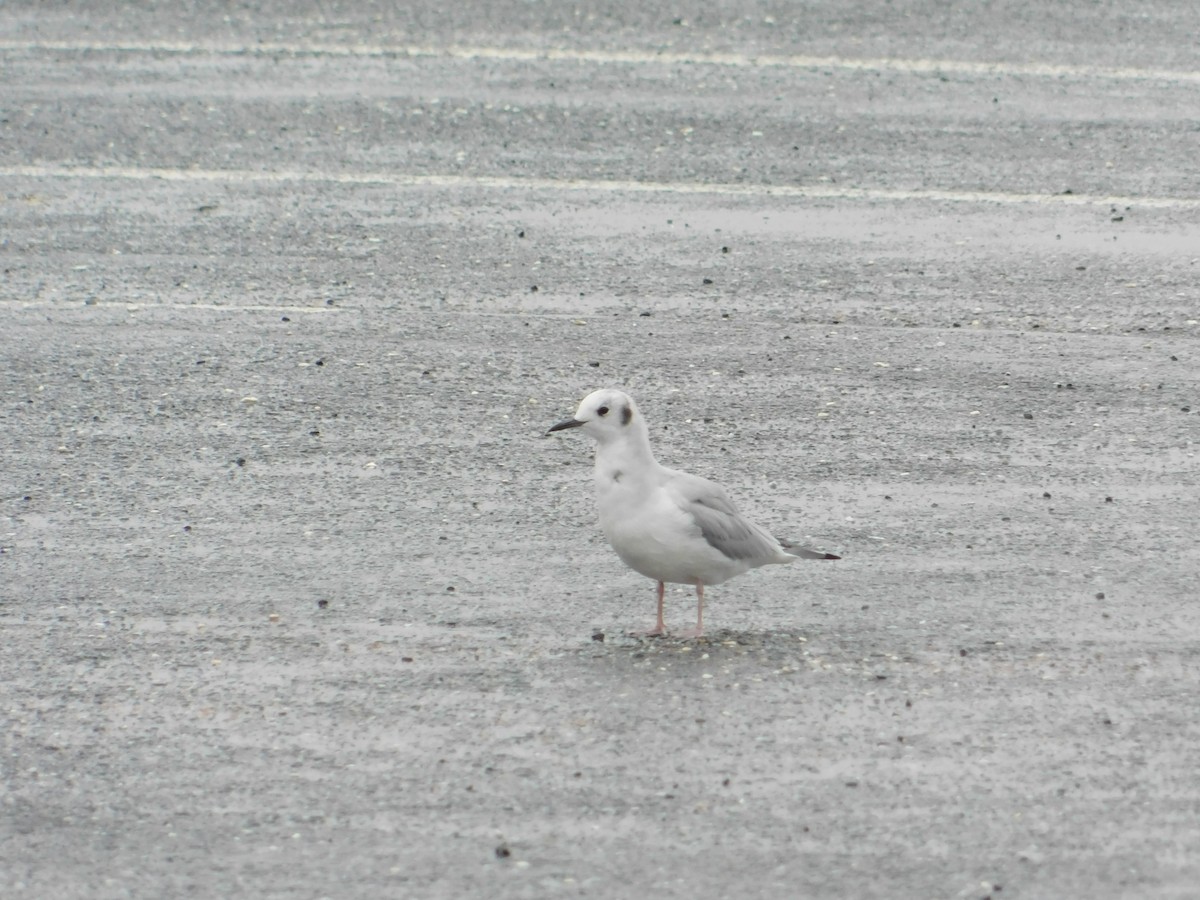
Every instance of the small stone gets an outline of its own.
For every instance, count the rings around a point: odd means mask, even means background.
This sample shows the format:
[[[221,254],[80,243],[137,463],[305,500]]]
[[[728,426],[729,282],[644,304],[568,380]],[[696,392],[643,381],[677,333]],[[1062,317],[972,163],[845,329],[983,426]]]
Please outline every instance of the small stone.
[[[1095,599],[1100,600],[1104,600],[1106,596],[1104,592],[1099,592],[1095,594]]]
[[[595,642],[603,643],[605,640],[605,634],[601,631],[596,631],[591,636],[591,640]]]
[[[511,855],[511,851],[506,844],[499,844],[494,851],[496,857],[502,859],[508,859]]]
[[[323,609],[327,608],[329,601],[326,599],[321,599],[317,601],[318,608]]]
[[[1028,420],[1032,420],[1034,418],[1032,413],[1028,412],[1024,413],[1024,418]]]

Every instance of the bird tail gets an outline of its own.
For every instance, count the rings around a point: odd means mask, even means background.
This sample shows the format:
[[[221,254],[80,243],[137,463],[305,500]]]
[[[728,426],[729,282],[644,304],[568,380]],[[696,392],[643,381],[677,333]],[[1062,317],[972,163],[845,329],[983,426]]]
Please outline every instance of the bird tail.
[[[798,558],[828,560],[838,560],[842,557],[833,554],[801,547],[799,547],[783,539],[777,539],[785,552],[790,555]]]

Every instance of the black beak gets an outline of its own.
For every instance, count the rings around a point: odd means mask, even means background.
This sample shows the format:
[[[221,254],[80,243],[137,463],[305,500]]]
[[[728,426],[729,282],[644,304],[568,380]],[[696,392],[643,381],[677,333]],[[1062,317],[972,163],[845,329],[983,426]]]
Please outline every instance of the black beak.
[[[584,423],[574,418],[567,418],[555,424],[549,428],[547,433],[550,433],[582,426]]]

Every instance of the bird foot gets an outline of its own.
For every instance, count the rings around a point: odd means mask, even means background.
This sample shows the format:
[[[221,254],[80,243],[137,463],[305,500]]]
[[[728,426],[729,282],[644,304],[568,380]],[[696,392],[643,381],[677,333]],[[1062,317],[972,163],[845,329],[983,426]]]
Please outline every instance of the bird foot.
[[[702,628],[689,628],[675,633],[675,637],[684,640],[698,639],[703,637],[704,633]]]
[[[665,637],[667,633],[665,626],[658,626],[648,630],[634,630],[627,633],[632,637]]]

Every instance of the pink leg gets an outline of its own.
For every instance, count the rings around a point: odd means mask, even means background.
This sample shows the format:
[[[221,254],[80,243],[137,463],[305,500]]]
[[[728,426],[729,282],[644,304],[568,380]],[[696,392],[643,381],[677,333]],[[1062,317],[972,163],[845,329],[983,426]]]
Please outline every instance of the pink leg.
[[[680,632],[678,636],[682,638],[699,638],[703,636],[703,616],[704,594],[704,587],[702,582],[696,581],[697,607],[697,624],[695,628]]]
[[[665,634],[666,630],[664,620],[664,598],[665,584],[661,581],[657,581],[657,620],[656,625],[653,629],[646,631],[636,631],[629,633],[633,636],[661,636]]]

